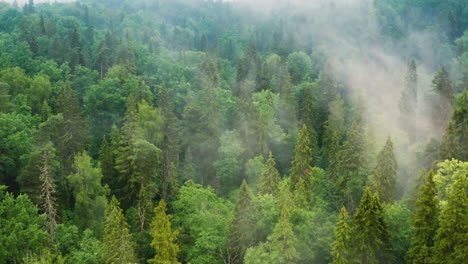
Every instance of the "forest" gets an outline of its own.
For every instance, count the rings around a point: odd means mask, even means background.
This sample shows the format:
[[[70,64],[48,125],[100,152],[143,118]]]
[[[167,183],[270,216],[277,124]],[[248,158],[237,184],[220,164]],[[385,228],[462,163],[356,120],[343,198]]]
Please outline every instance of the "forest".
[[[98,0],[52,1],[14,0],[0,3],[0,264],[118,264],[141,263],[170,264],[457,264],[468,263],[468,0],[453,0]]]

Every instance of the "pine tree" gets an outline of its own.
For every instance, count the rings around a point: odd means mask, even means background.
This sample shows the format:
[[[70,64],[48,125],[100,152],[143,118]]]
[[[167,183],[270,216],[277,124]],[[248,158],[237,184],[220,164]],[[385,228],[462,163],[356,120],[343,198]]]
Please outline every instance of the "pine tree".
[[[337,183],[337,194],[339,198],[339,204],[346,204],[349,210],[354,211],[357,202],[360,198],[363,188],[366,184],[367,180],[369,160],[369,155],[367,147],[368,144],[365,131],[361,125],[357,122],[354,121],[347,135],[348,140],[344,144],[341,151],[337,155],[338,164],[336,166],[338,176]]]
[[[348,224],[348,214],[345,207],[342,207],[340,213],[340,219],[337,225],[336,236],[336,240],[332,244],[332,250],[331,255],[332,253],[333,260],[330,264],[345,264],[349,263],[351,242],[350,237],[350,228]]]
[[[280,174],[276,168],[276,163],[273,157],[273,155],[270,151],[269,157],[267,160],[265,165],[266,165],[261,174],[260,183],[260,194],[263,195],[267,194],[271,194],[275,195],[278,191],[278,186],[280,178]]]
[[[178,234],[176,231],[172,231],[171,226],[171,215],[166,214],[166,204],[164,200],[160,200],[159,204],[154,210],[154,216],[153,220],[151,224],[151,236],[153,239],[151,243],[152,248],[155,250],[156,254],[153,259],[148,260],[149,263],[162,264],[177,264],[181,263],[176,259],[180,250],[176,242]]]
[[[243,180],[240,188],[239,197],[236,203],[233,222],[233,228],[231,238],[232,243],[234,250],[238,253],[233,255],[236,259],[243,260],[246,249],[253,246],[254,241],[255,229],[254,208],[252,204],[253,196],[245,180]]]
[[[293,264],[298,263],[299,259],[299,255],[295,247],[295,243],[298,241],[294,233],[293,227],[289,220],[290,214],[288,208],[283,208],[281,214],[279,221],[275,226],[273,233],[269,239],[270,246],[272,251],[277,253],[280,257],[277,263],[282,264]]]
[[[69,82],[67,82],[62,89],[59,95],[58,104],[58,112],[62,113],[64,122],[61,128],[61,135],[56,135],[60,137],[56,143],[57,149],[59,152],[59,156],[64,159],[64,172],[69,174],[74,156],[84,150],[88,142],[88,134],[86,128],[86,124],[79,101]]]
[[[46,225],[49,232],[49,236],[51,241],[55,241],[55,228],[57,224],[57,207],[55,193],[55,185],[51,173],[50,162],[49,157],[49,153],[46,149],[42,154],[42,165],[40,169],[41,173],[39,178],[42,183],[40,195],[42,200],[42,207],[47,217]]]
[[[159,106],[161,110],[161,114],[164,120],[163,129],[162,154],[163,158],[162,163],[162,171],[160,174],[162,185],[161,199],[166,200],[167,198],[167,194],[169,186],[169,183],[174,181],[174,176],[176,175],[171,174],[171,164],[176,166],[179,158],[179,137],[176,125],[176,121],[177,119],[170,105],[168,92],[166,87],[163,86],[160,97]]]
[[[387,225],[384,218],[383,208],[377,193],[373,193],[370,188],[366,188],[362,197],[361,201],[352,221],[351,241],[354,250],[351,254],[352,263],[370,264],[385,263],[391,263],[390,248],[390,238]]]
[[[466,161],[468,160],[468,90],[466,90],[457,97],[454,111],[448,127],[442,140],[440,147],[440,153],[441,159],[456,159]]]
[[[301,114],[301,120],[302,124],[307,126],[309,131],[310,141],[310,146],[312,149],[313,154],[312,160],[315,164],[317,161],[319,156],[318,140],[318,136],[316,130],[316,110],[314,104],[312,93],[312,90],[309,86],[305,91],[305,92]]]
[[[437,73],[434,78],[432,82],[433,86],[433,91],[435,94],[432,100],[432,118],[433,126],[435,130],[438,134],[442,134],[446,126],[451,114],[454,96],[453,93],[453,89],[449,74],[444,66]]]
[[[416,62],[413,58],[408,65],[408,67],[405,79],[405,85],[400,98],[399,104],[400,114],[400,118],[402,122],[404,127],[410,136],[412,138],[414,129],[413,125],[418,102],[418,78]]]
[[[129,227],[123,214],[123,210],[120,208],[120,204],[117,199],[113,196],[106,214],[104,231],[103,242],[103,259],[106,264],[121,264],[136,263],[134,244],[132,241],[132,235],[130,234]]]
[[[312,158],[313,154],[310,145],[310,139],[308,127],[304,124],[299,132],[297,143],[295,149],[295,158],[292,163],[292,168],[291,166],[290,173],[291,184],[292,189],[296,191],[300,197],[306,197],[306,199],[309,203],[310,178]]]
[[[440,217],[440,226],[435,237],[434,250],[434,255],[433,259],[434,263],[445,263],[449,264],[466,263],[468,262],[468,184],[468,175],[465,173],[460,173],[453,185],[446,204],[443,208]]]
[[[389,136],[384,147],[378,155],[376,168],[374,170],[371,180],[371,187],[374,191],[378,193],[380,198],[381,198],[382,202],[388,203],[392,202],[395,198],[396,191],[397,169],[397,163],[394,152],[393,147],[393,142]]]
[[[413,221],[416,231],[412,239],[412,247],[407,251],[406,260],[409,264],[431,263],[434,240],[438,226],[438,218],[439,212],[438,201],[436,197],[436,185],[434,181],[434,172],[431,170],[428,174],[424,184],[420,189],[416,202],[416,212],[413,217]]]

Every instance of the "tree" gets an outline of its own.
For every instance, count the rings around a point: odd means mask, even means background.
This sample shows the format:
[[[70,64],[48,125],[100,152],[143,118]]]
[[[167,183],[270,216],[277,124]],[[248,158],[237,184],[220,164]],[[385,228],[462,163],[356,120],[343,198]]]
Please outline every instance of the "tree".
[[[312,62],[309,56],[303,52],[294,52],[289,55],[287,59],[287,63],[290,76],[291,76],[291,80],[294,85],[296,85],[304,81],[309,81],[312,73]]]
[[[295,149],[295,158],[292,163],[292,168],[291,166],[290,173],[291,183],[293,190],[299,191],[297,195],[302,196],[305,200],[301,206],[307,207],[310,201],[309,197],[310,183],[310,177],[312,158],[312,150],[310,146],[310,139],[308,127],[304,124],[299,132],[297,143]]]
[[[353,251],[351,254],[351,263],[375,263],[391,263],[390,246],[390,238],[387,225],[385,221],[383,208],[377,193],[373,193],[370,188],[366,188],[363,195],[352,222],[352,229],[350,237],[352,238]]]
[[[410,136],[410,139],[413,139],[413,132],[415,128],[413,125],[415,118],[416,111],[418,107],[418,78],[416,62],[413,58],[409,63],[407,69],[403,91],[402,91],[399,103],[400,114],[400,118],[402,122],[404,127]]]
[[[82,229],[90,228],[97,234],[101,234],[102,230],[102,223],[104,218],[107,201],[105,197],[107,190],[101,185],[102,175],[101,168],[94,168],[92,164],[92,159],[86,152],[76,155],[73,167],[74,173],[68,176],[67,178],[72,189],[75,200],[74,211],[77,217],[77,221]]]
[[[332,264],[347,264],[349,260],[350,256],[350,241],[351,243],[350,236],[350,228],[347,222],[348,214],[345,207],[342,207],[340,213],[340,219],[338,223],[337,222],[336,239],[332,245],[332,252],[333,260]]]
[[[436,197],[436,185],[434,181],[434,173],[431,169],[426,178],[425,183],[421,188],[416,203],[417,210],[413,218],[413,223],[416,230],[412,240],[412,246],[408,251],[406,257],[407,263],[430,263],[432,259],[432,248],[434,244],[434,240],[439,223],[439,212],[438,201]]]
[[[448,196],[447,204],[444,206],[440,215],[440,226],[435,237],[434,248],[434,255],[433,259],[434,263],[446,263],[451,264],[460,263],[464,263],[468,261],[468,257],[466,253],[468,252],[467,238],[468,230],[468,175],[466,174],[460,174],[454,183],[451,191]]]
[[[338,175],[336,191],[339,198],[339,203],[346,203],[348,209],[354,211],[357,202],[361,196],[363,188],[366,184],[367,180],[367,176],[369,173],[369,161],[368,144],[366,136],[366,132],[360,123],[354,121],[347,135],[348,140],[344,144],[341,151],[338,154],[338,162],[336,170]]]
[[[48,230],[51,241],[55,241],[55,230],[57,223],[57,207],[55,193],[55,184],[54,184],[49,165],[49,153],[47,150],[42,153],[42,165],[40,169],[41,173],[39,177],[42,183],[40,196],[42,200],[42,207],[47,217],[46,225]]]
[[[12,263],[16,262],[20,263],[23,257],[28,254],[40,254],[45,248],[47,237],[47,232],[41,229],[46,222],[46,215],[39,215],[37,207],[28,199],[27,195],[20,195],[15,198],[13,194],[9,193],[4,194],[4,186],[0,186],[0,263]]]
[[[13,105],[10,101],[10,97],[9,92],[10,88],[8,84],[1,82],[0,85],[0,112],[8,112],[13,109]]]
[[[450,119],[450,115],[452,110],[453,100],[454,99],[452,83],[449,74],[444,66],[437,72],[432,82],[434,95],[432,99],[432,118],[433,126],[436,132],[441,135],[447,124]]]
[[[136,259],[134,245],[132,241],[132,235],[130,234],[129,227],[123,214],[123,210],[120,208],[120,204],[114,195],[107,210],[104,225],[103,248],[103,259],[106,264],[118,264],[137,263]]]
[[[377,164],[371,177],[371,182],[370,184],[372,189],[379,194],[379,196],[384,203],[388,203],[392,202],[395,198],[396,191],[397,171],[397,164],[395,156],[393,149],[393,143],[390,137],[388,137],[385,145],[381,151],[378,155],[377,160]]]
[[[440,148],[440,153],[441,159],[456,159],[464,161],[468,161],[468,90],[466,90],[457,97],[453,113],[447,129],[441,143]]]
[[[316,129],[317,125],[316,122],[317,116],[316,112],[316,108],[314,104],[314,99],[312,93],[312,88],[307,87],[304,92],[304,97],[301,112],[301,122],[307,126],[309,131],[310,141],[311,146],[313,153],[313,157],[312,159],[314,163],[310,165],[318,164],[317,163],[319,157],[318,136]]]
[[[260,183],[260,193],[261,195],[270,194],[275,195],[278,191],[278,186],[280,178],[280,174],[276,168],[276,163],[273,157],[273,155],[270,151],[269,157],[266,162],[266,164],[261,174]]]
[[[243,180],[240,188],[239,197],[236,204],[234,214],[232,233],[231,238],[231,242],[236,253],[232,254],[231,261],[235,263],[244,258],[245,253],[246,249],[254,244],[255,236],[255,232],[252,231],[256,229],[255,228],[254,208],[252,203],[253,195],[250,190],[245,180]]]
[[[166,214],[166,204],[164,200],[160,200],[159,204],[154,210],[154,217],[151,224],[151,235],[153,239],[151,245],[157,253],[153,259],[148,260],[149,263],[164,264],[177,264],[181,263],[176,259],[180,250],[178,245],[176,243],[178,232],[172,231],[171,226],[171,220],[172,216]]]
[[[86,128],[86,121],[83,116],[81,106],[75,93],[71,88],[70,83],[67,82],[62,89],[59,95],[57,109],[59,113],[62,113],[63,117],[63,123],[60,129],[60,135],[53,135],[57,139],[53,140],[57,148],[59,156],[63,158],[64,169],[65,173],[69,173],[75,156],[76,155],[84,150],[88,142],[88,134]]]
[[[276,225],[270,238],[269,238],[271,245],[271,251],[276,253],[279,257],[276,263],[283,264],[293,264],[298,263],[299,259],[299,255],[295,247],[297,239],[294,233],[293,227],[289,220],[290,214],[289,209],[283,208],[281,212],[281,216],[278,223]]]

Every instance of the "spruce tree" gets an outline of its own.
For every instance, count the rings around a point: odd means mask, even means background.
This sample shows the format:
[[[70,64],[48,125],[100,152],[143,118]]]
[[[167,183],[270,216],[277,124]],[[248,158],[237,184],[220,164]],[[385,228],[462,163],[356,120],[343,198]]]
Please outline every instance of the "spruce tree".
[[[278,191],[278,186],[280,178],[280,174],[276,168],[276,163],[273,157],[273,155],[270,151],[269,157],[266,162],[265,166],[261,174],[260,183],[260,194],[263,195],[267,194],[271,194],[275,195]]]
[[[448,197],[447,203],[443,208],[440,217],[440,226],[435,237],[434,252],[433,263],[455,264],[468,262],[468,180],[468,175],[461,173],[458,178],[454,183]]]
[[[234,210],[233,228],[231,238],[232,244],[238,255],[238,259],[243,260],[246,249],[253,246],[254,241],[255,229],[254,208],[252,204],[253,196],[245,180],[243,180],[240,188],[239,197],[236,203],[235,212]]]
[[[336,238],[332,245],[332,250],[331,254],[333,258],[332,264],[345,264],[349,263],[350,255],[350,248],[352,247],[350,237],[350,228],[348,224],[348,214],[345,207],[342,207],[340,213],[340,219],[338,223],[337,222]]]
[[[304,124],[299,132],[297,143],[295,149],[295,158],[292,163],[292,168],[291,166],[290,172],[291,186],[296,192],[299,197],[306,197],[306,199],[309,203],[310,178],[312,158],[313,157],[312,150],[310,146],[310,139],[308,127]]]
[[[351,244],[353,245],[353,251],[351,254],[352,263],[374,264],[381,263],[391,263],[390,248],[390,237],[387,225],[384,218],[383,208],[377,193],[373,193],[370,188],[366,188],[363,195],[352,222]]]
[[[312,93],[312,90],[309,86],[305,91],[305,92],[301,114],[301,119],[302,123],[308,127],[310,140],[310,146],[312,149],[312,156],[313,163],[317,163],[319,155],[318,140],[318,136],[316,130],[316,110],[314,104]],[[313,165],[315,164],[310,164]]]
[[[294,233],[293,226],[289,220],[290,214],[289,209],[283,208],[281,212],[281,216],[278,223],[275,226],[273,233],[269,239],[270,247],[272,251],[278,254],[279,258],[277,263],[282,264],[293,264],[298,263],[299,259],[299,254],[296,249],[295,246],[297,239]]]
[[[412,246],[408,251],[405,258],[408,264],[418,264],[431,263],[434,240],[438,226],[438,217],[439,213],[438,200],[436,197],[436,185],[434,181],[434,173],[431,169],[426,178],[425,183],[420,189],[416,202],[416,212],[413,217],[413,221],[416,231],[412,239]]]
[[[53,241],[55,240],[55,228],[57,224],[57,210],[55,185],[53,181],[52,174],[52,169],[50,166],[49,153],[46,149],[42,154],[42,163],[40,169],[41,173],[39,178],[42,183],[40,195],[42,200],[42,207],[44,212],[47,216],[46,226],[49,233],[50,240]]]
[[[135,249],[134,242],[132,242],[132,235],[130,234],[129,227],[123,214],[123,210],[120,208],[120,204],[117,199],[113,196],[106,214],[104,231],[103,242],[103,261],[107,264],[121,264],[136,263]]]
[[[448,127],[442,140],[440,147],[440,159],[456,159],[466,161],[468,160],[468,90],[466,90],[457,97],[453,114]]]
[[[371,180],[371,187],[374,191],[378,193],[380,198],[382,202],[388,203],[392,202],[395,198],[396,191],[397,171],[397,163],[394,152],[393,147],[393,142],[389,136],[384,147],[378,155],[376,168],[374,170]]]
[[[160,200],[159,204],[154,210],[154,216],[151,225],[151,229],[150,233],[152,238],[151,247],[155,250],[156,254],[154,258],[148,260],[149,263],[162,264],[178,264],[180,263],[177,259],[180,249],[176,242],[178,234],[177,232],[171,229],[171,220],[172,216],[167,214],[166,204],[164,200]]]
[[[432,99],[432,118],[433,126],[436,132],[441,135],[446,127],[451,114],[453,102],[454,94],[451,80],[448,72],[444,66],[437,73],[432,82],[434,95]]]

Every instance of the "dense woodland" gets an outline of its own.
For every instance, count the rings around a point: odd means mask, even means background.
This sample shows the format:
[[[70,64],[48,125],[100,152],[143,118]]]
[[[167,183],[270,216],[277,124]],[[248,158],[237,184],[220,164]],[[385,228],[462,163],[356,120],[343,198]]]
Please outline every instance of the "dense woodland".
[[[315,1],[265,1],[257,6],[230,1],[198,0],[82,0],[72,3],[36,4],[31,0],[27,3],[0,3],[0,263],[106,263],[279,264],[468,263],[468,2],[464,0],[406,0]]]

